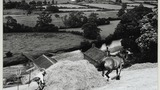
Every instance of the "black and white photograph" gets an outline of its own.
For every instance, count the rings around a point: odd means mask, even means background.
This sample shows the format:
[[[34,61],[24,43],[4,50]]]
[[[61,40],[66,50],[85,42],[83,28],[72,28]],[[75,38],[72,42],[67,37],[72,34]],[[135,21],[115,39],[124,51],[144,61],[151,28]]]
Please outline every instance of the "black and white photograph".
[[[158,87],[158,0],[2,0],[3,4],[2,9],[2,24],[3,30],[2,39],[3,45],[2,56],[3,60],[2,79],[2,89],[5,90],[159,90]]]

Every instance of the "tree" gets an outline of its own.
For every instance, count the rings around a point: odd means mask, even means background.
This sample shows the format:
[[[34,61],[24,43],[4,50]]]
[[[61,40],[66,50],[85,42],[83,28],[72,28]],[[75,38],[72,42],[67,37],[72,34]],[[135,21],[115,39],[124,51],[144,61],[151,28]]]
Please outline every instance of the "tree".
[[[20,7],[21,3],[22,2],[14,2],[8,1],[10,2],[4,3],[3,7],[4,6],[3,8],[6,9],[11,9],[15,8]]]
[[[82,28],[82,29],[84,33],[84,37],[90,39],[97,39],[100,35],[100,33],[101,29],[97,27],[98,26],[94,23],[87,23],[83,25]]]
[[[144,16],[140,22],[141,30],[140,28],[141,33],[140,38],[139,36],[136,40],[136,43],[138,43],[138,45],[140,48],[142,55],[141,63],[142,62],[147,62],[145,61],[153,62],[157,62],[157,57],[158,41],[158,27],[157,29],[158,25],[156,24],[151,24],[153,23],[157,23],[158,19],[159,18],[155,18],[158,16],[158,12],[156,11],[151,13],[150,13]]]
[[[21,4],[21,9],[26,10],[28,10],[30,7],[31,6],[26,3],[25,2],[22,6]]]
[[[49,6],[50,5],[50,1],[48,1]]]
[[[49,5],[48,5],[46,9],[46,11],[49,11],[53,13],[59,12],[59,11],[58,7],[53,6]]]
[[[52,0],[52,4],[54,4],[54,0]]]
[[[57,14],[55,14],[56,19],[57,18],[59,18],[61,17]]]
[[[42,5],[42,1],[37,1],[37,5],[40,6]]]
[[[120,0],[115,0],[117,4],[118,3],[122,3],[122,1]]]
[[[30,2],[29,1],[29,5],[34,5],[35,7],[36,3],[34,0]]]
[[[125,9],[120,9],[117,14],[118,17],[120,17],[125,13]]]
[[[38,18],[37,22],[36,27],[39,26],[44,26],[50,24],[52,21],[51,16],[53,16],[49,13],[44,11],[40,14],[39,15],[37,18]]]
[[[25,0],[21,0],[22,5],[23,3],[27,3],[26,2]]]
[[[3,24],[4,29],[3,30],[4,33],[19,32],[31,32],[32,30],[32,28],[27,26],[22,25],[18,23],[17,24],[17,20],[10,16],[8,16],[4,19],[7,19],[7,22]]]
[[[127,4],[125,3],[123,3],[121,8],[118,13],[117,16],[120,17],[125,13],[127,6]]]
[[[98,20],[98,14],[96,13],[92,13],[89,15],[88,22],[91,22],[96,23]]]
[[[53,24],[51,24],[52,20],[51,17],[52,15],[48,12],[44,12],[46,11],[43,12],[40,14],[39,15],[37,18],[38,18],[36,26],[35,26],[37,31],[42,32],[54,32],[58,31],[58,27],[57,27]]]
[[[153,11],[149,8],[145,7],[138,6],[140,7],[135,7],[135,8],[122,15],[120,23],[118,24],[114,33],[116,37],[119,37],[120,39],[123,38],[131,38],[135,40],[138,36],[139,38],[140,33],[139,20],[142,19],[143,16]]]
[[[9,26],[12,27],[17,24],[17,20],[10,16],[5,17],[6,21],[7,20],[6,24],[9,28]]]
[[[47,5],[47,1],[45,0],[43,2],[44,5]]]
[[[125,9],[127,8],[127,4],[126,3],[122,3],[122,7],[120,8]]]
[[[92,44],[87,40],[84,40],[84,41],[80,43],[80,47],[82,50],[82,52],[84,52],[91,48]]]
[[[71,12],[71,14],[70,12],[68,16],[66,16],[68,15],[64,16],[63,24],[64,23],[66,27],[77,28],[75,27],[80,27],[86,23],[87,23],[87,17],[83,15],[85,14],[82,12]]]
[[[149,40],[145,37],[154,36],[154,34],[151,34],[152,32],[148,34],[149,33],[144,33],[146,34],[142,35],[142,32],[146,30],[142,30],[142,28],[141,28],[144,24],[144,22],[147,22],[151,20],[147,20],[145,19],[141,20],[144,16],[152,12],[153,11],[149,8],[145,7],[142,5],[139,6],[134,8],[130,10],[126,13],[125,13],[121,16],[121,20],[117,26],[113,35],[114,37],[114,38],[118,39],[122,39],[122,42],[121,43],[124,47],[125,48],[133,52],[133,53],[136,58],[136,62],[145,62],[151,60],[151,57],[154,56],[153,54],[150,54],[152,50],[153,53],[153,49],[145,50],[145,53],[141,51],[144,51],[144,49],[140,48],[147,45],[145,40]],[[153,46],[155,46],[157,45],[152,43]],[[143,21],[143,23],[140,23],[140,21]],[[147,25],[148,27],[149,28],[150,26],[151,25]],[[148,55],[147,56],[147,57],[144,56]],[[150,31],[149,29],[147,30]],[[154,50],[156,51],[155,48]],[[153,55],[151,56],[150,55],[151,55]]]

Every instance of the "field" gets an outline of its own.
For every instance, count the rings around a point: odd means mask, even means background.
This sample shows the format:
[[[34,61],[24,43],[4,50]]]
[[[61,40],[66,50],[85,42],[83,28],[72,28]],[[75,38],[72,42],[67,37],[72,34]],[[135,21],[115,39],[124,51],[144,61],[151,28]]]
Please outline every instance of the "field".
[[[144,7],[152,8],[156,7],[153,5],[143,4]],[[129,6],[135,6],[133,7],[138,6],[141,4],[135,3],[133,4],[126,4]]]
[[[4,34],[3,37],[3,43],[4,52],[10,50],[17,53],[18,52],[20,53],[26,51],[35,51],[52,50],[60,48],[67,48],[75,46],[80,44],[80,42],[84,40],[84,38],[80,36],[70,34],[62,33],[43,33],[45,34],[39,33],[21,33],[15,34],[17,33],[13,33],[9,34]],[[104,38],[108,36],[110,34],[114,32],[115,28],[119,21],[112,21],[110,25],[99,26],[102,30],[101,34],[102,38]],[[83,31],[79,28],[75,29],[67,29],[67,31]],[[14,42],[12,41],[14,38]]]
[[[97,7],[108,9],[113,9],[117,10],[121,9],[121,5],[117,5],[105,4],[85,4],[87,5]],[[129,7],[128,5],[127,9],[132,9],[134,7]]]
[[[72,8],[83,8],[81,7],[85,8],[85,6],[76,5],[70,4],[60,4],[56,5],[59,7],[63,7]]]
[[[16,19],[18,23],[23,24],[27,26],[34,27],[36,24],[37,19],[38,15],[33,14],[26,16],[28,15],[21,15],[23,14],[17,15],[13,14],[16,12],[14,11],[13,10],[12,15],[3,15],[3,22],[7,22],[6,21],[5,17],[7,16],[11,16],[15,19]],[[116,18],[117,17],[116,13],[117,15],[117,11],[109,11],[105,12],[95,12],[98,13],[100,18],[105,18],[112,17]],[[60,26],[64,26],[64,25],[61,18],[56,18],[54,13],[53,15],[52,13],[52,23],[59,27]],[[68,15],[68,13],[57,13],[60,17],[65,17],[63,16]],[[91,12],[84,12],[84,13],[87,17]],[[9,10],[7,11],[4,10],[5,13],[10,12]],[[70,10],[69,8],[68,10]]]
[[[97,11],[99,9],[58,9],[61,11]]]
[[[8,51],[9,50],[13,52],[14,53],[28,52],[32,52],[48,50],[53,50],[62,48],[62,49],[64,48],[65,49],[80,45],[80,42],[84,40],[84,38],[80,36],[75,35],[67,33],[7,33],[9,34],[4,34],[3,37],[3,48],[4,52]],[[14,42],[13,40],[14,38]]]

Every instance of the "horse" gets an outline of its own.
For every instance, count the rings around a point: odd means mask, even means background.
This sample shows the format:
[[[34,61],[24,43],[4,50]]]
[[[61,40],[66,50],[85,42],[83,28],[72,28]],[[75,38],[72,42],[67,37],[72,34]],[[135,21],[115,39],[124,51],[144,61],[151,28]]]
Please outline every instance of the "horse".
[[[125,62],[125,60],[127,57],[128,52],[124,51],[120,51],[119,53],[113,56],[111,55],[107,57],[104,58],[101,63],[97,66],[98,70],[98,71],[102,71],[102,75],[104,78],[104,74],[108,77],[107,81],[109,81],[109,77],[110,79],[109,74],[114,70],[116,70],[116,74],[117,74],[116,80],[120,80],[120,74],[122,69]],[[104,72],[107,71],[107,73]]]

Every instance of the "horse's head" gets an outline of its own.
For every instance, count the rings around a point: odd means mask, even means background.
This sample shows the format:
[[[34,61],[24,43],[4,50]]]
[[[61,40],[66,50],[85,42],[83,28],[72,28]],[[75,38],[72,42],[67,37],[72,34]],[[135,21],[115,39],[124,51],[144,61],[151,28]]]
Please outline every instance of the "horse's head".
[[[120,52],[116,55],[120,57],[125,61],[127,60],[128,56],[130,53],[128,50],[122,49],[124,50],[120,50]]]
[[[130,59],[130,55],[131,55],[133,54],[129,51],[125,49],[121,50],[116,56],[117,56],[121,57],[126,65],[129,65],[130,64],[130,60],[128,59]]]

